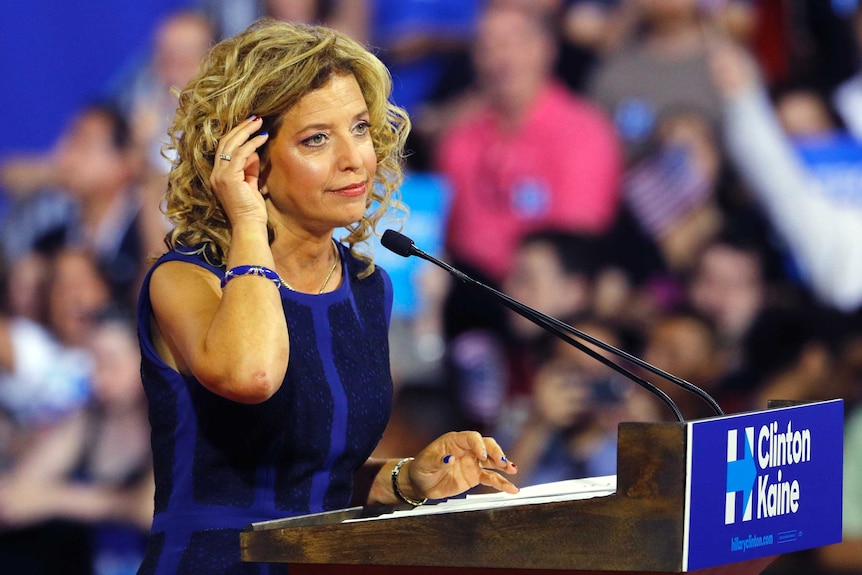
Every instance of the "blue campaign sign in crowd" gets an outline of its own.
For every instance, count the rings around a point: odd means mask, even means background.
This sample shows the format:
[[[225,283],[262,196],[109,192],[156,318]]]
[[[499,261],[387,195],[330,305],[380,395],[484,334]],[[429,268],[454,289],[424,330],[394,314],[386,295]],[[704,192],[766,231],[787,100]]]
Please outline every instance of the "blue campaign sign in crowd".
[[[834,132],[822,137],[797,141],[796,149],[814,177],[821,183],[823,191],[835,201],[858,205],[862,204],[862,141],[842,132]]]

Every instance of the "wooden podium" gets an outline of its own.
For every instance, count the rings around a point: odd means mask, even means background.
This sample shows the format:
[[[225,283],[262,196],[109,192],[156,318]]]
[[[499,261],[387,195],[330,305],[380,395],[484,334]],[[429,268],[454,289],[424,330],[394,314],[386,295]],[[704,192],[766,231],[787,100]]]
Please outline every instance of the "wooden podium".
[[[687,460],[688,423],[624,423],[619,426],[616,491],[611,494],[587,499],[411,517],[408,513],[395,519],[342,523],[346,519],[374,515],[391,509],[357,508],[251,524],[239,537],[243,562],[291,563],[291,572],[301,574],[349,573],[356,575],[390,573],[426,574],[469,573],[473,574],[616,573],[678,573],[686,570],[683,557],[687,507]],[[775,557],[744,556],[749,560],[690,571],[695,573],[747,575],[760,573]]]

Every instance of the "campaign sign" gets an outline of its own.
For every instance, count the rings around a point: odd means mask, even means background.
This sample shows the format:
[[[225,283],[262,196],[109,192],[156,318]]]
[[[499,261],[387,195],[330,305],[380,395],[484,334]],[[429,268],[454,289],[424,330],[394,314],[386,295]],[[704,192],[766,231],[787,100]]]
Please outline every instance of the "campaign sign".
[[[683,566],[686,571],[777,555],[830,544],[841,541],[842,514],[843,424],[843,400],[828,401],[688,422],[687,457],[686,532],[684,540]]]

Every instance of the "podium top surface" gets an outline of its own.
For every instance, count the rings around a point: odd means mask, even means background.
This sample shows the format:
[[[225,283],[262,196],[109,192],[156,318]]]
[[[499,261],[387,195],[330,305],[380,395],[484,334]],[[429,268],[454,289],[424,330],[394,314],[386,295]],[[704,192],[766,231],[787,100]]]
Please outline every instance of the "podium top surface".
[[[740,565],[734,573],[756,573],[767,563],[769,557],[795,550],[840,541],[841,459],[844,403],[839,400],[743,414],[737,414],[684,423],[622,423],[619,428],[617,477],[594,478],[571,484],[593,492],[582,497],[540,500],[540,490],[523,489],[535,504],[500,505],[506,494],[475,500],[476,506],[451,513],[440,507],[393,513],[393,509],[357,508],[254,524],[241,534],[242,560],[301,564],[362,565],[480,569],[562,570],[572,572],[712,572],[724,565]],[[776,501],[759,502],[762,493],[767,499],[779,493],[796,507],[789,513],[757,515],[757,510],[779,509]],[[804,462],[797,437],[810,439]],[[780,447],[779,432],[789,436],[790,447]],[[789,450],[789,459],[779,457],[779,449]],[[745,518],[747,505],[753,506],[750,519]],[[753,439],[747,452],[743,443]]]

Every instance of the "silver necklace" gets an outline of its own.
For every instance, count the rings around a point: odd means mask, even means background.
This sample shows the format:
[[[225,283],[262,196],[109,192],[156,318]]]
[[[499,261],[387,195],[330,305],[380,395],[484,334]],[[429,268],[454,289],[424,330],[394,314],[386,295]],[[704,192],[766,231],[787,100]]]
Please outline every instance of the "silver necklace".
[[[331,266],[325,279],[318,292],[318,295],[322,294],[330,281],[339,261],[338,252],[334,242],[332,242],[334,260],[332,266]],[[286,282],[283,278],[279,277],[282,284],[288,289],[292,291],[298,291]]]

